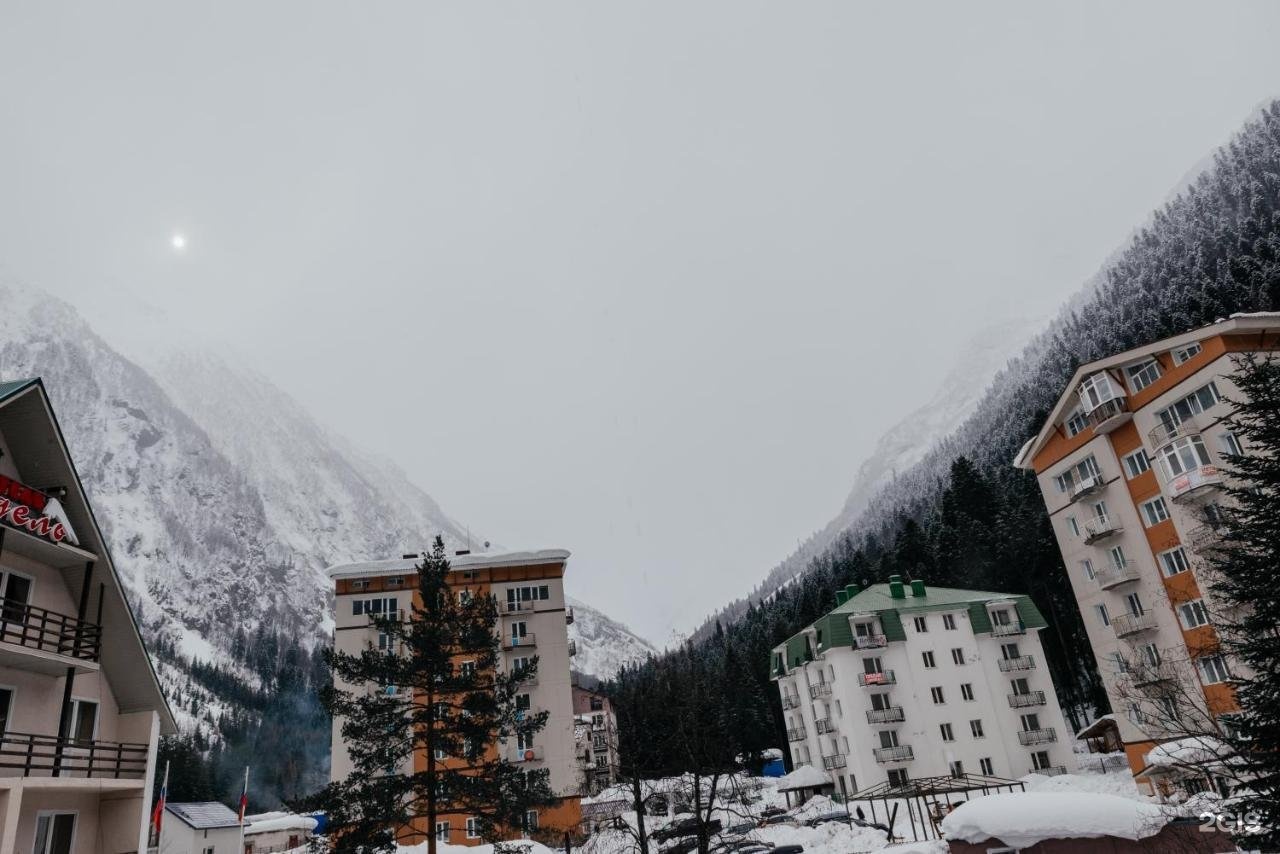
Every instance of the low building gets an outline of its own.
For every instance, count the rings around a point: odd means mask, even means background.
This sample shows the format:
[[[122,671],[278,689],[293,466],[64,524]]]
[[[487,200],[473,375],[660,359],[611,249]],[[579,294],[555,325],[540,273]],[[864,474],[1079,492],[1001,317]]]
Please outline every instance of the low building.
[[[167,803],[160,836],[158,854],[242,854],[241,843],[241,831],[237,814],[221,802]]]
[[[901,787],[913,778],[966,774],[1017,778],[1029,773],[1058,774],[1074,767],[1070,738],[1044,659],[1038,633],[1047,624],[1028,596],[935,587],[891,575],[889,583],[837,591],[835,609],[772,651],[771,674],[781,696],[793,765],[821,768],[838,793],[849,794],[882,782]]]
[[[177,732],[122,585],[41,380],[0,383],[0,685],[0,852],[30,851],[81,854],[146,850],[158,738]]]
[[[245,840],[244,854],[271,854],[293,850],[307,844],[316,830],[318,823],[316,817],[281,811],[246,816]]]
[[[597,692],[574,684],[573,691],[573,706],[575,718],[575,740],[583,795],[594,795],[618,781],[618,754],[617,719],[609,698]]]

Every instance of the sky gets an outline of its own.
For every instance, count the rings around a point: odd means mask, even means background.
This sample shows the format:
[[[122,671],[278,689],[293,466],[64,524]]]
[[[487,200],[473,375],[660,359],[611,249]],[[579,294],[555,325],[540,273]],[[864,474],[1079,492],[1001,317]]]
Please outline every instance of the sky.
[[[840,509],[858,467],[884,430],[932,396],[968,343],[1004,321],[1048,315],[1085,281],[1155,205],[1280,86],[1280,4],[1256,3],[527,3],[0,3],[0,273],[70,300],[115,344],[163,331],[242,357],[355,443],[394,459],[454,517],[502,545],[570,548],[569,590],[661,644],[693,628],[720,604],[745,592]]]

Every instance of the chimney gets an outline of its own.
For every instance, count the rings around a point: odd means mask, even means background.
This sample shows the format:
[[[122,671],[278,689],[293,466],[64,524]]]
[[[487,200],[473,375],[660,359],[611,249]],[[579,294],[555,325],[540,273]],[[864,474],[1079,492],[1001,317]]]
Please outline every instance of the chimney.
[[[912,596],[922,598],[926,596],[926,590],[924,580],[915,579],[910,582]]]
[[[836,590],[836,603],[838,607],[844,604],[849,598],[846,590],[842,589]]]
[[[891,598],[896,599],[906,599],[903,582],[901,576],[896,574],[889,577],[889,585]]]

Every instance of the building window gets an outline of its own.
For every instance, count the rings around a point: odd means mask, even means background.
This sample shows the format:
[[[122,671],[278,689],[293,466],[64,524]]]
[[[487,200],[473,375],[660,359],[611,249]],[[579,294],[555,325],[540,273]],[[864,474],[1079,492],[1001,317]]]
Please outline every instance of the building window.
[[[945,630],[956,630],[957,626],[956,625],[955,616],[952,614],[944,614],[942,618]]]
[[[980,769],[982,774],[988,776],[994,776],[994,770],[992,760],[989,758],[981,758],[979,761]]]
[[[1172,479],[1210,463],[1210,458],[1200,435],[1180,437],[1159,451],[1161,464],[1168,478]]]
[[[1038,770],[1042,770],[1051,767],[1049,755],[1047,751],[1037,751],[1032,754],[1033,764],[1033,769]]]
[[[460,665],[460,671],[462,676],[467,677],[473,677],[476,671],[476,661],[463,661]]]
[[[1197,599],[1178,606],[1178,613],[1184,629],[1191,629],[1205,625],[1210,621],[1202,599]]]
[[[1241,444],[1235,434],[1229,431],[1225,431],[1218,435],[1219,446],[1222,454],[1229,456],[1242,456],[1244,452]]]
[[[985,737],[982,721],[979,719],[970,720],[971,734],[976,739]]]
[[[1157,380],[1161,375],[1160,365],[1155,358],[1148,358],[1147,360],[1138,364],[1129,366],[1126,370],[1130,386],[1135,392],[1147,387]]]
[[[887,773],[888,778],[888,782],[891,787],[899,787],[906,786],[909,782],[908,773],[906,769],[889,769]]]
[[[1066,516],[1066,524],[1072,535],[1078,538],[1080,535],[1080,530],[1078,522],[1075,516]]]
[[[945,704],[943,688],[939,686],[935,686],[930,688],[933,704]]]
[[[1150,467],[1149,460],[1144,449],[1139,449],[1127,455],[1123,459],[1124,467],[1127,479],[1132,479],[1149,470]]]
[[[1066,420],[1065,425],[1065,430],[1068,437],[1074,437],[1083,431],[1087,425],[1087,421],[1084,413],[1082,409],[1077,408]]]
[[[1210,408],[1221,400],[1215,384],[1211,382],[1158,413],[1157,417],[1167,429],[1171,429],[1197,414]]]
[[[962,648],[953,648],[951,651],[953,662],[957,665],[963,665],[965,662],[964,652]]]
[[[1129,614],[1135,616],[1139,616],[1145,613],[1145,609],[1138,593],[1134,592],[1126,595],[1126,601]]]
[[[927,619],[925,617],[919,616],[913,619],[915,631],[919,633],[923,633],[928,631]]]
[[[924,651],[922,654],[923,663],[925,668],[930,669],[935,668],[936,664],[933,651]]]
[[[955,741],[951,723],[944,723],[940,725],[941,738],[945,742],[950,742]]]
[[[466,835],[468,839],[475,839],[480,838],[479,820],[475,817],[468,817],[466,820]]]
[[[1199,342],[1193,342],[1181,347],[1176,348],[1171,351],[1172,358],[1175,365],[1181,365],[1196,355],[1201,352],[1201,346]]]
[[[450,825],[448,821],[437,821],[435,825],[435,838],[437,842],[448,842],[450,834]]]
[[[526,832],[536,830],[539,826],[539,813],[535,810],[529,810],[525,812],[524,820],[524,824],[523,828]]]
[[[92,742],[96,736],[99,704],[95,701],[80,699],[73,700],[70,734],[72,738],[79,742]]]
[[[1081,561],[1081,563],[1085,576],[1087,580],[1094,580],[1096,577],[1096,573],[1091,559],[1086,558]]]
[[[380,615],[384,614],[393,615],[398,611],[398,601],[396,597],[379,597],[363,600],[353,600],[352,604],[353,610],[353,615],[369,614]]]
[[[1164,576],[1174,576],[1190,569],[1190,563],[1183,548],[1180,546],[1161,553],[1158,555]]]
[[[76,814],[72,812],[58,812],[38,815],[36,823],[34,854],[69,854],[72,850],[72,841],[75,834]]]
[[[1197,662],[1204,684],[1214,684],[1224,682],[1232,678],[1222,655],[1215,655],[1200,658]]]
[[[1151,667],[1158,667],[1161,663],[1161,655],[1157,646],[1153,643],[1142,645],[1138,650],[1140,659],[1147,665]]]
[[[961,686],[961,693],[963,701],[974,701],[975,698],[973,688],[971,683],[963,683]]]
[[[472,601],[472,591],[464,589],[457,592],[457,601],[460,606],[465,606]]]
[[[1102,626],[1106,627],[1110,627],[1110,620],[1107,607],[1105,603],[1094,605],[1097,617]]]
[[[1127,560],[1124,552],[1122,546],[1117,545],[1109,549],[1108,553],[1113,569],[1122,570],[1127,564]]]
[[[1141,506],[1144,522],[1146,527],[1151,527],[1164,521],[1169,518],[1167,507],[1162,497],[1157,497],[1141,504]]]

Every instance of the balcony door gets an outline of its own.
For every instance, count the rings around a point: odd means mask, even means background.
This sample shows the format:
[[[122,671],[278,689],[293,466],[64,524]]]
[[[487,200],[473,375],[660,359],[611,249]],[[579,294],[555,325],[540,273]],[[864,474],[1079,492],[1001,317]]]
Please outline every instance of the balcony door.
[[[1007,643],[1001,645],[1002,656],[1004,660],[1010,660],[1020,658],[1020,651],[1017,643]]]
[[[6,570],[0,570],[0,591],[3,595],[3,603],[0,607],[0,618],[5,623],[12,622],[22,624],[25,620],[25,609],[30,603],[32,580],[28,577]],[[8,635],[9,629],[5,626],[0,632]]]
[[[880,711],[885,711],[891,708],[890,693],[874,693],[871,696],[873,710]]]
[[[13,690],[8,688],[0,688],[0,736],[8,732],[8,722],[13,706]]]
[[[1041,729],[1038,714],[1024,714],[1020,716],[1023,729],[1027,733]]]
[[[1139,595],[1137,592],[1126,595],[1126,603],[1129,613],[1133,616],[1141,616],[1145,610]]]
[[[526,645],[528,636],[527,623],[524,620],[512,622],[510,626],[511,630],[511,646],[517,646]]]
[[[33,854],[71,854],[75,828],[76,814],[71,812],[59,812],[55,813],[43,813],[38,816]]]
[[[899,746],[898,736],[896,730],[881,730],[879,733],[880,744],[882,748],[890,748]]]

